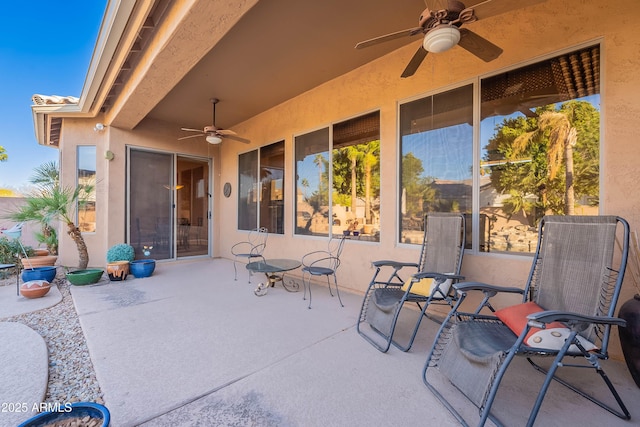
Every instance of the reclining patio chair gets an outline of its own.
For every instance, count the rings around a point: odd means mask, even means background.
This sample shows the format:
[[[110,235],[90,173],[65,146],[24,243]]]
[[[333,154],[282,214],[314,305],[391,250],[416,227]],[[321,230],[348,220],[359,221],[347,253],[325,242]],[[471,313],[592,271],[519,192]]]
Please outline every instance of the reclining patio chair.
[[[253,261],[255,259],[261,259],[263,262],[265,259],[263,255],[267,242],[268,232],[267,228],[262,227],[250,231],[246,241],[244,241],[234,244],[231,249],[231,252],[234,256],[234,280],[237,280],[237,269],[236,264],[239,258],[246,258],[248,263]],[[251,271],[249,271],[249,284],[251,277]]]
[[[325,276],[326,278],[330,294],[333,298],[329,276],[333,276],[336,292],[340,305],[344,307],[340,297],[337,280],[336,272],[340,264],[340,256],[342,252],[346,235],[339,237],[332,237],[329,241],[327,250],[314,251],[304,255],[302,259],[302,265],[304,292],[303,299],[306,299],[307,288],[309,291],[309,303],[308,308],[311,309],[311,276]]]
[[[357,324],[358,333],[381,352],[387,352],[392,344],[403,351],[408,351],[412,346],[418,331],[422,318],[427,316],[426,311],[430,304],[436,304],[452,306],[455,295],[452,291],[451,284],[463,278],[460,273],[465,243],[465,221],[462,214],[440,213],[431,213],[425,217],[423,241],[418,263],[413,263],[385,260],[372,262],[376,270],[365,294]],[[403,307],[406,302],[417,304],[420,312],[408,342],[404,345],[399,344],[393,337],[398,319]],[[399,272],[406,268],[410,273],[414,273],[407,282],[401,278]],[[391,273],[387,278],[379,278],[380,272]]]
[[[546,376],[530,413],[527,426],[533,425],[550,383],[554,380],[623,419],[629,419],[630,415],[613,385],[602,369],[600,361],[608,358],[607,350],[612,325],[624,326],[626,322],[613,316],[623,279],[629,246],[629,227],[625,220],[612,216],[547,216],[540,222],[538,244],[525,288],[494,286],[476,282],[460,283],[453,285],[459,295],[458,301],[441,326],[423,370],[424,383],[458,420],[463,426],[468,424],[436,388],[435,383],[440,384],[441,390],[447,387],[447,380],[434,381],[437,371],[480,409],[479,427],[489,419],[497,425],[502,425],[491,410],[502,379],[515,355],[525,356],[532,366]],[[559,367],[592,368],[601,376],[619,406],[619,411],[578,388],[556,374]],[[489,299],[500,293],[522,294],[522,303],[496,311]],[[461,305],[471,290],[481,291],[483,298],[474,312],[462,312]],[[547,370],[533,360],[545,356],[553,358],[553,362]],[[576,370],[570,370],[564,374],[575,374]],[[620,238],[621,244],[616,243],[616,234]]]

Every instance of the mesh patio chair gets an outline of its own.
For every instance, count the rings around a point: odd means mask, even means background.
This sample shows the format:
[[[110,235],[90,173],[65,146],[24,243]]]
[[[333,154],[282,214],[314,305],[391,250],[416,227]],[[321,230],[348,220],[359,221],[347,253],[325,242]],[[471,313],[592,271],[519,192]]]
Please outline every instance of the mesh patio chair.
[[[329,241],[327,250],[314,251],[304,255],[302,259],[302,265],[304,293],[303,299],[306,299],[307,289],[309,293],[309,303],[308,308],[311,309],[311,280],[312,276],[326,276],[330,294],[333,298],[329,276],[333,276],[336,292],[340,305],[344,307],[340,297],[337,280],[336,272],[340,264],[340,256],[342,252],[346,235],[339,238],[333,236]]]
[[[413,263],[385,260],[372,262],[376,270],[364,297],[357,325],[358,333],[381,352],[387,352],[392,344],[403,351],[408,351],[412,346],[419,328],[422,318],[427,316],[426,311],[430,304],[436,304],[452,306],[455,295],[452,291],[451,284],[463,278],[460,274],[465,242],[465,221],[462,214],[432,213],[425,217],[423,242],[418,263]],[[416,303],[420,311],[408,343],[403,345],[399,344],[393,337],[400,313],[405,303]],[[406,283],[400,276],[400,271],[414,273]],[[382,272],[391,274],[387,278],[380,276]]]
[[[248,235],[247,240],[234,244],[231,249],[231,252],[234,256],[234,280],[237,280],[237,270],[236,263],[242,258],[247,259],[247,263],[252,262],[253,260],[258,258],[264,261],[265,259],[263,255],[267,242],[268,232],[267,228],[262,227],[250,231]],[[251,271],[249,271],[249,284],[252,275]]]
[[[524,356],[532,366],[546,376],[529,415],[528,426],[533,425],[550,383],[554,380],[623,419],[629,419],[630,415],[613,385],[602,369],[600,361],[608,358],[607,352],[612,325],[624,326],[626,321],[613,317],[623,279],[629,246],[629,227],[625,220],[612,216],[547,216],[540,222],[538,243],[529,276],[524,288],[494,286],[476,282],[459,283],[454,286],[459,296],[458,301],[441,326],[423,370],[424,383],[458,420],[463,426],[468,424],[433,384],[446,388],[446,380],[433,381],[436,370],[479,408],[480,416],[478,425],[483,426],[488,418],[497,425],[502,425],[491,409],[503,376],[516,355]],[[560,379],[556,374],[560,367],[594,369],[604,381],[620,408],[611,407],[568,382],[566,374]],[[496,311],[489,299],[501,292],[522,295],[522,303]],[[475,290],[481,292],[482,300],[473,313],[461,311],[461,305],[468,293]],[[540,360],[533,360],[546,356],[554,359],[548,370],[539,365]],[[576,370],[562,371],[568,374],[576,374]],[[617,244],[616,237],[620,238],[621,244]],[[524,383],[522,392],[527,393]]]

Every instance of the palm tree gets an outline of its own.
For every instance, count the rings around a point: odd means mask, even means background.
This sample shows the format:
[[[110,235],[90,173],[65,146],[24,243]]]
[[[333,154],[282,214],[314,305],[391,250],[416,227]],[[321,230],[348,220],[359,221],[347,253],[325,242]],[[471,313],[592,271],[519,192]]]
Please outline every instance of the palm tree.
[[[59,170],[56,161],[49,161],[35,168],[29,180],[30,183],[36,186],[36,192],[40,194],[52,193],[50,192],[59,185]],[[40,243],[45,243],[51,255],[58,255],[58,241],[56,229],[47,221],[41,223],[41,232],[36,233],[36,238]]]
[[[363,153],[360,150],[358,145],[351,145],[341,149],[347,158],[350,162],[351,182],[351,209],[355,214],[357,202],[357,162],[363,157]]]
[[[538,118],[538,122],[537,129],[523,134],[517,137],[513,143],[513,156],[517,157],[525,151],[527,147],[534,139],[537,136],[548,131],[548,143],[547,154],[548,176],[551,181],[555,178],[565,160],[565,215],[574,215],[575,196],[574,185],[573,148],[577,141],[577,131],[571,122],[567,114],[562,111],[544,111]]]
[[[32,182],[37,181],[38,188],[26,197],[25,202],[17,211],[9,214],[9,218],[15,221],[31,221],[49,225],[54,221],[60,221],[67,225],[67,233],[76,244],[79,257],[79,268],[84,269],[88,266],[89,258],[87,247],[80,230],[75,224],[75,220],[77,207],[85,202],[95,189],[92,185],[79,185],[74,188],[60,186],[58,178],[57,167],[53,161],[35,169],[35,173],[31,180]]]
[[[365,221],[367,224],[371,224],[371,191],[372,171],[379,161],[378,153],[381,141],[377,140],[369,143],[364,146],[364,152],[365,180]]]

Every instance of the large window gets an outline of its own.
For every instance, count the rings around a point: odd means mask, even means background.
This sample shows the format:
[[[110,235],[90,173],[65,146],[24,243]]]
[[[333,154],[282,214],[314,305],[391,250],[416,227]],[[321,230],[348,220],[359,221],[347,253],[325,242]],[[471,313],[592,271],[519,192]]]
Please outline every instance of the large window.
[[[599,203],[600,91],[599,76],[599,46],[592,46],[540,62],[479,80],[479,99],[473,100],[473,85],[467,86],[400,105],[402,183],[400,238],[402,242],[417,243],[421,237],[419,231],[423,215],[431,211],[459,211],[466,214],[468,226],[467,247],[483,252],[529,253],[535,250],[538,221],[546,214],[575,215],[582,214],[597,215]],[[477,159],[473,157],[473,135],[478,135]],[[479,111],[479,125],[474,129],[473,111]]]
[[[77,146],[77,184],[79,191],[79,195],[77,205],[77,219],[80,231],[85,232],[96,232],[96,193],[95,189],[96,183],[96,146]]]
[[[250,230],[260,227],[266,227],[270,233],[284,234],[283,220],[284,192],[284,140],[276,143],[239,155],[238,229],[243,230]]]
[[[380,221],[380,175],[379,171],[380,151],[379,112],[375,112],[335,124],[329,128],[322,129],[295,137],[296,175],[295,233],[307,235],[351,234],[362,240],[379,241]]]
[[[422,228],[424,215],[429,212],[457,212],[470,213],[472,208],[473,123],[473,85],[463,87],[400,105],[401,181],[400,214],[400,241],[406,243],[421,243],[423,236]]]

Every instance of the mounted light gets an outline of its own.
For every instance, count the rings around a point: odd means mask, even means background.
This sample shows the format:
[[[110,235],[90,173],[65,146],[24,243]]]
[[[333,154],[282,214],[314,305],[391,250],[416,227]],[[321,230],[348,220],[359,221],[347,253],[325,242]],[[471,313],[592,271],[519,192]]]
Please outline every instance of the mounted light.
[[[429,31],[424,37],[423,46],[426,51],[433,53],[440,53],[448,50],[455,46],[460,41],[460,33],[457,27],[446,25],[441,25]]]
[[[222,142],[222,138],[216,135],[207,135],[206,137],[206,141],[211,144],[219,144]]]

